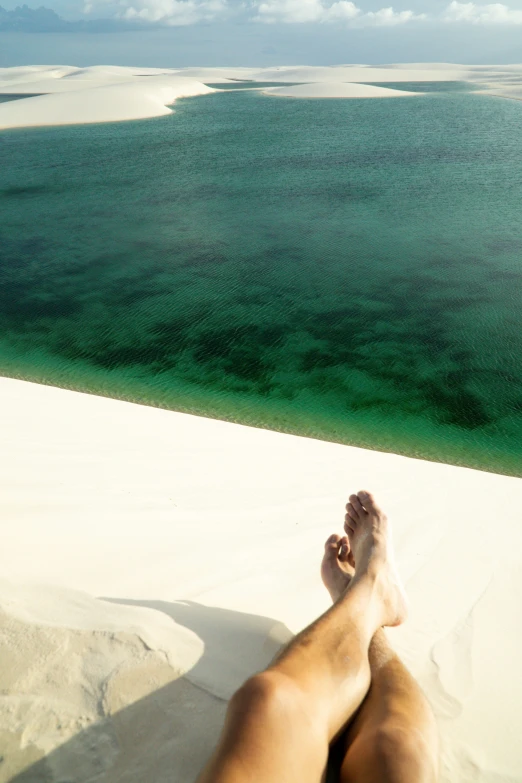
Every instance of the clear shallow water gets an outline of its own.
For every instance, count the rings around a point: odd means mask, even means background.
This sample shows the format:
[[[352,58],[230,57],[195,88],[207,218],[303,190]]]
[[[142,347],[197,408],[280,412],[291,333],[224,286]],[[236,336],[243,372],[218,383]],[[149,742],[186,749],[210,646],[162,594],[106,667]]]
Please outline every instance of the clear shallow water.
[[[173,116],[140,122],[17,131],[0,134],[0,373],[215,417],[433,459],[522,475],[522,103],[453,91],[402,100],[282,100],[252,91],[230,91],[178,102]]]
[[[27,98],[30,97],[35,97],[35,95],[25,94],[0,94],[0,103]]]

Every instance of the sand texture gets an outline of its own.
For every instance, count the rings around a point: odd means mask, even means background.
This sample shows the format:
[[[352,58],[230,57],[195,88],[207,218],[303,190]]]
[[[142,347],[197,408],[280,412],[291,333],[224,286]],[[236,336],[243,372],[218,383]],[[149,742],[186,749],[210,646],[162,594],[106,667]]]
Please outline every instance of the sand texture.
[[[522,721],[522,680],[517,674],[522,622],[518,608],[522,599],[522,480],[296,437],[3,378],[0,382],[1,488],[4,537],[0,557],[0,734],[2,783],[74,783],[192,782],[217,737],[228,696],[249,674],[265,666],[283,642],[328,607],[328,597],[317,575],[324,540],[332,532],[341,531],[347,493],[365,487],[375,491],[394,523],[398,565],[412,604],[407,625],[389,632],[390,639],[429,695],[442,733],[442,782],[522,780],[522,750],[515,734]]]

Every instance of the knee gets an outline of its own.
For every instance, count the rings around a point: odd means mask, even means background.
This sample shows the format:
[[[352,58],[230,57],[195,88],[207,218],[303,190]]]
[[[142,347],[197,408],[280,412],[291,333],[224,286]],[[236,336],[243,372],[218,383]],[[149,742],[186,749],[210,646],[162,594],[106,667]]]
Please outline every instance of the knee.
[[[438,752],[437,742],[431,735],[410,726],[405,727],[397,724],[384,725],[376,731],[373,740],[373,752],[383,767],[409,770],[413,775],[412,779],[428,783],[436,779]]]
[[[253,714],[262,715],[266,718],[272,715],[283,716],[291,716],[296,714],[301,708],[302,695],[297,685],[288,677],[278,672],[270,671],[265,671],[248,679],[231,698],[228,709],[229,714],[245,716]]]

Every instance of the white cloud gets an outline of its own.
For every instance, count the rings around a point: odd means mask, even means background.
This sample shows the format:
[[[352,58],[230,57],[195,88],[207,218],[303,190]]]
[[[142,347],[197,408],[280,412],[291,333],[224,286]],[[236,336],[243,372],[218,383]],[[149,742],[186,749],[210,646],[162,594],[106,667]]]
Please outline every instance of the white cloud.
[[[120,16],[127,19],[141,20],[149,22],[161,22],[170,26],[181,26],[194,24],[203,21],[210,21],[224,14],[227,10],[226,0],[167,0],[120,0],[121,11]]]
[[[421,21],[428,23],[464,23],[478,25],[510,26],[522,25],[522,11],[500,3],[495,3],[480,5],[473,2],[461,2],[453,0],[439,13],[418,14],[411,10],[396,10],[392,7],[384,7],[377,10],[364,11],[351,0],[259,0],[151,0],[85,0],[84,13],[91,13],[102,4],[109,6],[116,17],[173,26],[191,25],[200,22],[216,21],[239,16],[252,22],[268,24],[301,24],[305,23],[328,24],[341,24],[351,28],[400,26]]]
[[[310,22],[319,21],[322,10],[319,0],[285,0],[281,2],[274,0],[271,2],[261,3],[258,7],[258,15],[253,18],[253,21],[259,21],[268,23],[283,22],[289,23],[294,22]]]
[[[491,25],[498,24],[517,25],[522,23],[522,10],[513,9],[503,4],[498,3],[483,5],[476,5],[474,2],[462,3],[456,0],[452,0],[445,12],[443,18],[449,22],[467,22],[475,24]]]
[[[328,10],[327,15],[328,20],[345,19],[352,19],[360,14],[360,9],[356,7],[354,3],[346,0],[340,0],[339,2],[335,2]]]
[[[278,23],[298,24],[303,23],[324,23],[346,21],[350,27],[381,26],[395,26],[421,20],[436,22],[442,20],[448,22],[464,22],[487,25],[515,25],[522,24],[522,10],[514,9],[500,3],[478,5],[472,2],[460,2],[453,0],[441,15],[416,14],[412,10],[396,11],[390,6],[374,11],[364,12],[351,1],[343,0],[328,4],[326,0],[265,0],[257,4],[257,13],[251,21],[271,24]]]
[[[349,22],[351,26],[393,26],[424,18],[425,14],[417,15],[411,10],[397,12],[391,7],[365,13],[352,2],[348,0],[340,0],[329,5],[325,4],[322,0],[267,0],[267,2],[261,2],[257,8],[258,13],[252,21],[268,23],[302,23],[319,22],[323,23],[345,21]]]
[[[326,6],[319,0],[270,0],[258,4],[258,13],[253,20],[268,23],[274,23],[278,22],[289,23],[323,22],[335,19],[349,19],[359,14],[360,10],[350,0],[340,0],[330,6]]]
[[[387,7],[375,12],[368,12],[361,17],[361,21],[366,25],[385,26],[394,26],[407,23],[413,21],[426,19],[426,14],[415,14],[412,10],[400,11],[396,11],[391,7]]]

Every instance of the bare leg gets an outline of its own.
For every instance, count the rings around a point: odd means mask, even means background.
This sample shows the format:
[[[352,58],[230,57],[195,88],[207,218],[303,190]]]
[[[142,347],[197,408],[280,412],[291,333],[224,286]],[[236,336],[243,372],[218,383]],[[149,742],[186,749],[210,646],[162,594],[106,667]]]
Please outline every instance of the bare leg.
[[[348,729],[346,737],[346,751],[341,769],[341,783],[435,783],[438,775],[438,735],[434,717],[426,698],[417,683],[390,647],[381,628],[375,635],[370,646],[369,658],[372,677],[371,688],[356,717]]]
[[[434,717],[427,701],[420,688],[390,646],[383,631],[379,629],[375,634],[369,647],[369,659],[371,674],[371,686],[369,692],[343,738],[344,756],[341,765],[340,783],[435,783],[437,778],[438,738]],[[346,528],[349,537],[332,536],[327,542],[322,567],[323,581],[335,602],[353,576],[355,563],[350,556],[349,540],[352,534],[353,521],[361,512],[360,497],[352,496],[347,507]],[[375,504],[366,500],[366,505]]]
[[[267,670],[249,679],[231,699],[222,736],[217,750],[199,779],[199,783],[318,783],[325,773],[330,744],[354,714],[368,691],[370,680],[368,649],[375,632],[383,625],[398,625],[405,617],[405,602],[390,564],[390,545],[386,519],[369,513],[361,521],[352,538],[352,548],[358,563],[357,573],[332,607],[309,627],[299,634]]]

